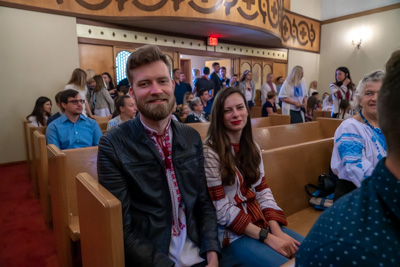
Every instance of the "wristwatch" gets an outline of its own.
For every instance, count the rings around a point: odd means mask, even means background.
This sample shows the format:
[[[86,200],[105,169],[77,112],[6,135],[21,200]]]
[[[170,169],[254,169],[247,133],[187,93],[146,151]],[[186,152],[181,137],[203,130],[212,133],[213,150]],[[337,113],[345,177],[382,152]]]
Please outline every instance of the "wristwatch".
[[[268,234],[268,230],[263,228],[262,227],[259,233],[259,238],[258,240],[263,243],[266,238],[267,238]]]

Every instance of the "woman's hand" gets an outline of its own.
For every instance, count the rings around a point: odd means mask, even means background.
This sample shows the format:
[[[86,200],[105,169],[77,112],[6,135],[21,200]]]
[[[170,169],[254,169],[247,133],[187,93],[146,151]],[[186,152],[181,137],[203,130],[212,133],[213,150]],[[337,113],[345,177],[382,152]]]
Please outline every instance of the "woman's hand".
[[[302,104],[296,101],[294,101],[294,106],[295,104],[296,108],[300,108],[302,105]]]
[[[264,243],[282,255],[288,258],[292,258],[296,253],[298,249],[297,245],[294,244],[294,242],[277,236],[271,233],[269,233]]]
[[[349,84],[351,80],[348,78],[347,78],[343,81],[343,85],[347,87],[348,83]]]
[[[281,230],[280,233],[277,233],[276,231],[275,235],[279,237],[288,241],[293,242],[294,246],[297,247],[299,246],[300,244],[300,242],[283,232]],[[297,249],[296,247],[296,252],[297,250]]]

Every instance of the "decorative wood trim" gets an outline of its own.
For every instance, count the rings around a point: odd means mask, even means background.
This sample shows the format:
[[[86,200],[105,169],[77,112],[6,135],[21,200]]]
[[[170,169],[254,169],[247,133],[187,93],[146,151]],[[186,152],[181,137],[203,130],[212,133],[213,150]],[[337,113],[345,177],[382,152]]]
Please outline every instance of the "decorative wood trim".
[[[398,4],[394,4],[369,10],[352,14],[339,17],[321,21],[321,25],[323,25],[337,22],[350,19],[356,18],[364,16],[378,13],[396,9],[400,8],[400,3],[396,3]]]
[[[182,48],[176,49],[178,48],[173,47],[163,46],[162,45],[161,50],[167,52],[178,52],[179,49],[180,54],[194,55],[198,56],[213,57],[219,57],[231,59],[240,59],[238,58],[249,60],[260,60],[273,62],[280,63],[286,63],[289,61],[284,60],[269,58],[263,58],[254,56],[246,56],[230,53],[224,53],[212,51],[207,51],[197,50]],[[97,45],[116,46],[118,50],[119,48],[136,49],[146,44],[144,43],[132,43],[106,40],[78,37],[78,43],[87,44]]]
[[[288,2],[280,0],[247,1],[199,0],[184,1],[180,0],[158,0],[156,4],[150,4],[142,0],[129,1],[125,0],[104,0],[94,5],[91,0],[50,0],[46,1],[16,0],[0,0],[0,5],[9,6],[31,10],[39,10],[44,12],[104,21],[119,21],[155,20],[159,21],[170,20],[188,22],[208,22],[229,25],[256,30],[262,33],[272,35],[281,40],[283,48],[296,48],[305,51],[319,52],[320,34],[321,25],[319,21],[292,12],[286,9]]]

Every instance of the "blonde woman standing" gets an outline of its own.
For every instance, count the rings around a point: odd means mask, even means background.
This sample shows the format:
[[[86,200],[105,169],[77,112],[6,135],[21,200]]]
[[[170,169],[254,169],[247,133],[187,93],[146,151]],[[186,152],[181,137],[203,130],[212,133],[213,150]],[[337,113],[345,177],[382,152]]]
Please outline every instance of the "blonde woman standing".
[[[80,96],[82,100],[85,100],[85,107],[83,110],[82,114],[87,117],[89,117],[93,119],[95,119],[95,117],[92,113],[89,106],[86,95],[88,90],[86,84],[87,80],[87,76],[86,72],[79,68],[76,68],[73,72],[70,79],[68,83],[65,87],[64,90],[71,89],[78,91]]]

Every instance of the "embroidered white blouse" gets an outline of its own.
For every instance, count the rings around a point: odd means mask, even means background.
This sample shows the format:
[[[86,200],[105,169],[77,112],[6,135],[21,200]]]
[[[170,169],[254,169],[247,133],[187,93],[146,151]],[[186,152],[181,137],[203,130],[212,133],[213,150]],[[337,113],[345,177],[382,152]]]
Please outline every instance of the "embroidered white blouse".
[[[204,144],[204,163],[208,189],[212,200],[216,210],[218,226],[218,236],[222,246],[227,241],[231,243],[242,236],[245,229],[250,222],[257,224],[271,220],[275,220],[283,225],[287,224],[283,211],[279,208],[265,179],[263,162],[262,159],[259,166],[260,172],[260,177],[258,181],[249,187],[245,185],[241,174],[237,168],[236,173],[235,184],[228,186],[222,184],[220,166],[220,161],[217,153],[210,147]],[[253,207],[259,205],[260,211]],[[234,153],[234,148],[231,152]]]
[[[358,187],[360,187],[362,181],[367,177],[369,177],[380,159],[387,156],[386,142],[383,136],[378,134],[377,132],[367,125],[353,118],[349,118],[341,123],[341,124],[337,129],[334,136],[334,146],[331,161],[331,166],[332,170],[339,178],[353,182]]]

